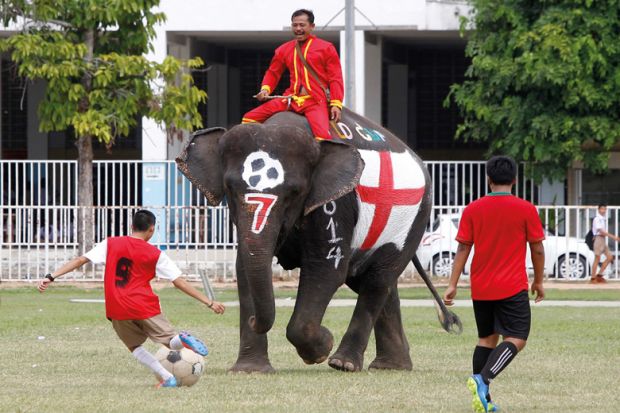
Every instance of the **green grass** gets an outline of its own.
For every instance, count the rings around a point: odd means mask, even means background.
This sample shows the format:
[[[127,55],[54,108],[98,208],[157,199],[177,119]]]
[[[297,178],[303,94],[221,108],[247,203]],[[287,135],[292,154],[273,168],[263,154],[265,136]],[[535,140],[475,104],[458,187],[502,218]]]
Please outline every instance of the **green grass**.
[[[567,289],[559,287],[546,287],[546,300],[567,300],[590,301],[616,301],[620,300],[620,289],[598,289],[594,288],[584,289]],[[409,286],[405,284],[399,288],[399,295],[401,299],[432,299],[432,295],[426,287],[422,285]],[[84,289],[71,285],[64,285],[59,283],[54,285],[54,291],[75,291],[75,294],[86,295],[87,298],[103,298],[103,293],[101,289]],[[216,298],[220,301],[236,301],[238,298],[236,290],[232,284],[230,288],[220,289],[215,290]],[[274,292],[275,298],[295,298],[297,293],[296,288],[277,288]],[[339,289],[334,296],[335,299],[353,299],[357,298],[357,294],[345,286]],[[457,299],[470,299],[470,289],[466,286],[459,286]],[[167,285],[156,293],[165,295],[172,292],[171,297],[177,294],[174,288]],[[18,292],[23,288],[12,288],[10,289],[0,289],[0,297],[4,294],[11,294],[11,291]],[[442,295],[445,287],[437,287],[437,291]]]
[[[567,300],[590,301],[615,301],[620,300],[620,289],[577,289],[553,288],[546,287],[546,300]],[[401,286],[399,289],[399,295],[401,299],[432,299],[432,295],[426,287],[417,285],[419,286]],[[220,289],[215,291],[217,299],[221,301],[235,301],[238,299],[236,289],[232,288]],[[275,298],[295,298],[297,293],[296,288],[279,288],[274,291]],[[334,296],[335,299],[356,299],[358,295],[346,286],[339,289]],[[470,299],[470,289],[466,286],[461,286],[458,291],[457,299]],[[437,287],[437,290],[441,296],[446,287]],[[167,291],[166,287],[163,291]]]
[[[116,336],[104,315],[103,304],[70,304],[69,298],[98,298],[103,295],[100,289],[85,290],[55,285],[42,296],[32,288],[0,289],[0,352],[4,360],[0,373],[0,412],[13,412],[352,412],[404,411],[423,412],[470,412],[470,396],[464,384],[471,367],[471,353],[477,340],[471,308],[455,308],[466,328],[461,336],[448,335],[440,329],[433,308],[403,308],[403,315],[410,344],[414,368],[413,372],[367,372],[344,374],[330,369],[326,364],[307,366],[298,358],[294,349],[286,340],[284,333],[292,308],[278,308],[277,321],[269,334],[271,362],[278,372],[274,375],[235,375],[226,373],[238,354],[238,308],[229,308],[224,316],[216,316],[180,292],[168,288],[159,292],[165,313],[176,327],[189,329],[208,342],[211,352],[207,359],[205,376],[192,388],[155,390],[155,378],[135,361]],[[528,346],[492,385],[494,398],[505,412],[560,412],[615,411],[620,403],[617,381],[620,376],[620,308],[533,307],[533,330]],[[324,321],[338,342],[344,333],[353,308],[329,308]],[[602,290],[581,292],[572,290],[569,298],[597,299]],[[425,289],[402,290],[402,298],[428,298]],[[236,298],[236,292],[218,290],[218,299],[228,301]],[[365,365],[374,359],[374,343],[372,339],[366,354]],[[153,351],[158,348],[150,342],[146,347]],[[285,296],[295,291],[277,291]],[[464,287],[459,297],[467,298]]]
[[[546,300],[568,300],[591,301],[615,301],[620,300],[620,289],[575,289],[553,288],[546,287]],[[431,299],[432,297],[428,289],[424,286],[406,287],[399,288],[399,295],[401,299]],[[336,293],[335,298],[356,298],[357,294],[348,288],[343,287]],[[470,299],[470,289],[466,286],[459,286],[457,299]],[[295,290],[284,290],[277,292],[276,297],[281,295],[284,297],[288,296],[295,297]],[[441,296],[446,287],[437,287],[437,290]]]

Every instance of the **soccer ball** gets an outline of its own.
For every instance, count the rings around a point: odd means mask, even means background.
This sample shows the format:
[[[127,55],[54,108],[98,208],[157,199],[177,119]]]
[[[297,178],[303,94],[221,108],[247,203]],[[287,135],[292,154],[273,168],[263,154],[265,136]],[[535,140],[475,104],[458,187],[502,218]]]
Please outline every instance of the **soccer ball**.
[[[192,386],[198,381],[204,370],[204,360],[202,356],[185,347],[181,350],[172,350],[166,347],[161,347],[155,355],[156,359],[160,361],[164,368],[174,375],[179,386]]]

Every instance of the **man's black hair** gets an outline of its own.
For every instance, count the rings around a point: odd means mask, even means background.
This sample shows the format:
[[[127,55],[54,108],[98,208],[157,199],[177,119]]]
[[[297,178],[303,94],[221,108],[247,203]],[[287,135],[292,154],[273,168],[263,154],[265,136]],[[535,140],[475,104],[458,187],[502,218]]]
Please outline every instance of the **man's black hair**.
[[[291,21],[296,17],[302,15],[307,15],[309,23],[314,25],[314,15],[312,11],[307,9],[301,9],[294,11],[291,17]]]
[[[488,160],[486,164],[486,171],[487,175],[493,184],[500,185],[507,185],[511,184],[515,181],[517,172],[517,166],[515,161],[511,157],[499,155],[501,156],[495,156]]]
[[[603,207],[607,207],[607,205],[605,204],[599,204],[597,209],[599,209]]]
[[[155,225],[156,221],[155,215],[151,212],[147,210],[139,210],[134,214],[132,222],[133,229],[136,231],[141,232],[147,231],[150,227]]]

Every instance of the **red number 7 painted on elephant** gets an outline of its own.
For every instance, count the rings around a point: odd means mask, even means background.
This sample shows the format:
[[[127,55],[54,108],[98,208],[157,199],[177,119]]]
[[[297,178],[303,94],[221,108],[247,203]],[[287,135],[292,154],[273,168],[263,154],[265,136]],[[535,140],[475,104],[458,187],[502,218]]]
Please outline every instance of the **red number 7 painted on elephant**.
[[[245,202],[248,204],[257,204],[256,208],[254,211],[254,216],[252,224],[251,231],[256,234],[261,233],[265,226],[271,210],[278,197],[276,195],[268,194],[257,194],[254,193],[250,194],[245,194]]]

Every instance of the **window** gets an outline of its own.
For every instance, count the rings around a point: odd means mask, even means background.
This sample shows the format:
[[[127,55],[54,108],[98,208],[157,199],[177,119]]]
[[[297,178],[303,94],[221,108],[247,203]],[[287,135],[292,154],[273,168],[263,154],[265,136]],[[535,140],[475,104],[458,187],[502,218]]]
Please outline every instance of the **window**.
[[[17,68],[11,61],[5,60],[0,61],[1,77],[0,82],[1,86],[0,90],[1,96],[0,103],[2,112],[1,115],[1,141],[2,159],[26,159],[28,150],[27,145],[27,128],[28,124],[27,111],[28,106],[25,80],[17,75]]]
[[[612,169],[605,174],[595,174],[583,169],[582,178],[582,205],[594,205],[601,204],[616,205],[620,204],[620,170],[616,169]]]

